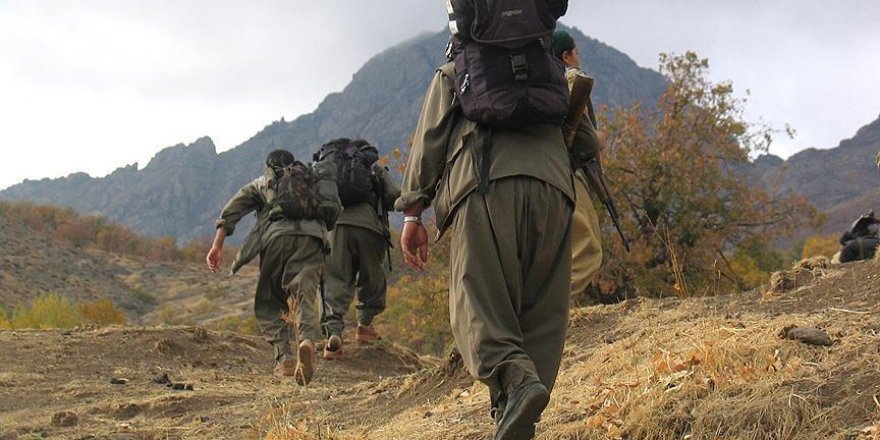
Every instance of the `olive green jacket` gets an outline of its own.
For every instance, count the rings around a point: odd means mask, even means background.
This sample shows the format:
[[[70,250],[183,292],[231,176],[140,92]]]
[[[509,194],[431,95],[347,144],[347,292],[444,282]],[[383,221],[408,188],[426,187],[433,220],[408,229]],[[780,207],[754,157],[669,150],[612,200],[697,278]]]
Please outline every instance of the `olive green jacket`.
[[[374,174],[376,178],[377,188],[377,193],[381,195],[379,203],[385,202],[381,209],[381,214],[378,208],[368,203],[363,203],[344,208],[341,213],[336,223],[338,225],[350,225],[365,228],[384,236],[387,230],[387,212],[393,209],[394,202],[400,195],[400,188],[394,181],[389,171],[384,167],[378,165],[374,165]]]
[[[419,200],[434,207],[438,228],[441,234],[448,226],[455,208],[467,195],[476,190],[480,182],[479,175],[488,168],[488,181],[515,176],[526,176],[536,178],[556,187],[573,203],[575,198],[572,181],[572,169],[560,126],[535,124],[516,129],[488,129],[464,118],[459,105],[453,105],[454,89],[454,66],[449,62],[438,69],[429,86],[414,136],[413,143],[403,180],[402,192],[394,207],[401,212]],[[487,140],[491,141],[488,166],[483,165],[483,148]]]
[[[228,236],[232,235],[238,222],[246,215],[252,212],[256,212],[257,222],[246,238],[233,262],[230,274],[234,274],[243,266],[248,263],[260,253],[270,241],[276,237],[286,235],[305,235],[317,237],[326,243],[326,230],[322,223],[316,220],[294,220],[282,219],[275,221],[269,221],[269,207],[275,196],[274,172],[268,167],[265,174],[255,179],[241,188],[225,205],[216,224],[216,228],[223,228]]]

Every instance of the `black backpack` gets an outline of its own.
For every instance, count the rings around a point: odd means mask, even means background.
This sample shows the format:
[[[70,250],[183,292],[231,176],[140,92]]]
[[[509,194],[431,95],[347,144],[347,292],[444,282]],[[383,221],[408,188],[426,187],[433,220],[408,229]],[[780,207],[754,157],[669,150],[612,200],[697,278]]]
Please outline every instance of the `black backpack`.
[[[339,197],[343,207],[347,207],[362,203],[376,204],[378,198],[376,194],[372,166],[379,158],[378,150],[367,142],[360,140],[353,141],[346,138],[340,138],[324,144],[315,156],[315,162],[323,162],[330,161],[336,164],[337,170],[337,185]]]
[[[551,54],[552,35],[557,19],[566,13],[568,0],[447,0],[452,35],[446,55],[455,63],[455,93],[466,118],[488,126],[513,127],[534,123],[562,124],[568,112],[569,92],[562,63]]]

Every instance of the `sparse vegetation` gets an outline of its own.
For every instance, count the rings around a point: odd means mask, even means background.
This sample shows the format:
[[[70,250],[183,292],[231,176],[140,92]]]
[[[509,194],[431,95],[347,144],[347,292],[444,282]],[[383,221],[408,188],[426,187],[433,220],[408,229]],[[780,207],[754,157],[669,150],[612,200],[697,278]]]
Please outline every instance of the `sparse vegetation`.
[[[106,299],[77,305],[61,295],[51,293],[41,295],[35,298],[30,305],[20,304],[9,314],[0,307],[0,329],[12,330],[17,329],[69,329],[84,324],[90,324],[98,326],[117,325],[123,325],[128,322],[124,315],[111,301]]]
[[[135,299],[145,304],[153,305],[157,303],[157,298],[152,294],[144,290],[136,288],[132,288],[132,294]]]
[[[240,334],[255,336],[260,336],[261,332],[258,323],[253,315],[249,315],[245,317],[233,316],[228,316],[207,324],[206,327],[214,330],[223,331],[227,331]]]
[[[154,238],[140,236],[123,226],[99,216],[82,216],[72,209],[45,205],[39,205],[28,202],[0,202],[0,215],[20,222],[35,232],[78,248],[91,248],[117,254],[134,256],[163,261],[182,261],[201,262],[210,246],[210,238],[197,239],[179,248],[174,238],[169,236]],[[235,249],[230,247],[223,255],[230,258],[235,253]]]
[[[808,258],[818,256],[824,256],[830,258],[838,252],[839,252],[841,247],[837,237],[833,235],[815,235],[809,237],[804,241],[802,253],[803,258]]]
[[[409,271],[392,282],[388,287],[387,308],[377,320],[379,329],[385,337],[420,353],[440,355],[452,339],[449,323],[448,289],[449,235],[437,243],[432,243],[430,264],[424,271],[418,272]],[[436,227],[430,226],[429,235],[436,235]],[[399,267],[405,268],[401,261]]]
[[[122,312],[108,299],[104,299],[89,303],[85,303],[78,306],[79,311],[84,321],[100,326],[117,325],[123,325],[127,324],[127,320]]]

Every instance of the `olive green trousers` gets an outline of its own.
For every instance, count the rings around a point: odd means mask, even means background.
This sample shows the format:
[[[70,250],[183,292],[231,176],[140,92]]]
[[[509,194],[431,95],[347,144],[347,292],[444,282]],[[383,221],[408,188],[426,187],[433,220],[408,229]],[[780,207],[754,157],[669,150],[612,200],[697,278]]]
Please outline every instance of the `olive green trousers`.
[[[472,192],[456,209],[453,219],[450,264],[450,308],[452,331],[466,367],[472,376],[488,385],[493,407],[503,406],[507,396],[519,385],[540,381],[551,391],[559,370],[568,320],[571,279],[571,247],[570,238],[572,207],[570,200],[558,189],[540,180],[523,176],[517,176],[492,181],[486,194]]]
[[[293,340],[310,339],[314,340],[320,338],[318,288],[324,263],[323,242],[320,238],[304,235],[285,235],[272,238],[260,255],[260,273],[257,286],[254,304],[255,315],[264,337],[274,347],[276,359],[286,356],[292,356],[291,344],[292,336],[291,327],[284,318],[289,315],[291,308],[295,309],[294,319],[298,337]]]

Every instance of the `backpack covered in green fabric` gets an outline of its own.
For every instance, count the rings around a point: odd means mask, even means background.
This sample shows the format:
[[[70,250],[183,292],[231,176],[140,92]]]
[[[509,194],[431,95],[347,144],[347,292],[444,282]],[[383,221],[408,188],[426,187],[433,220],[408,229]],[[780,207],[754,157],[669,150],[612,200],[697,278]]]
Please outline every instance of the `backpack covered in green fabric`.
[[[275,194],[271,201],[270,219],[274,221],[283,218],[293,220],[305,219],[310,220],[322,220],[328,228],[332,229],[341,210],[336,183],[336,172],[335,167],[319,163],[309,166],[301,162],[297,161],[282,169],[280,174],[270,169],[270,173],[274,174],[274,185],[270,184]]]

